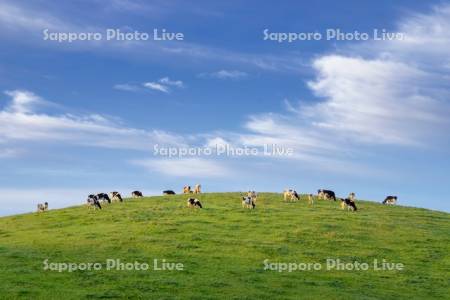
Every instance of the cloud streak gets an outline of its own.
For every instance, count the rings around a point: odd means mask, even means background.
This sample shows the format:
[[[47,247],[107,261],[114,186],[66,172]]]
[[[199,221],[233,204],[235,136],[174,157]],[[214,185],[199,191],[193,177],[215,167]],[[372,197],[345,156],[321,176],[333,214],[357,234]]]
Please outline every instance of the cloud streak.
[[[150,171],[154,171],[169,176],[193,178],[203,178],[205,179],[211,177],[226,177],[232,175],[231,170],[224,164],[216,160],[196,157],[194,158],[170,159],[159,158],[144,160],[136,160],[131,162],[132,164],[146,168]]]
[[[193,43],[185,41],[181,42],[161,43],[150,41],[89,41],[73,42],[68,44],[43,41],[43,30],[48,28],[50,32],[58,33],[63,32],[105,32],[106,27],[93,22],[93,17],[82,20],[73,18],[72,14],[63,14],[52,5],[45,7],[37,7],[27,4],[5,0],[0,5],[0,25],[4,25],[0,30],[0,34],[15,40],[20,36],[20,43],[26,43],[38,47],[57,47],[53,48],[58,51],[74,51],[95,52],[109,55],[113,53],[120,57],[158,60],[165,59],[170,60],[179,59],[186,63],[186,58],[190,58],[192,62],[197,61],[201,64],[205,62],[217,62],[242,65],[267,71],[281,72],[304,72],[307,68],[305,61],[296,56],[288,54],[282,56],[278,55],[255,53],[244,53],[223,49],[208,45]],[[94,14],[112,13],[109,8],[121,8],[131,12],[158,12],[162,8],[170,11],[163,2],[151,6],[146,3],[119,0],[106,5],[102,0],[97,3],[98,7]],[[133,32],[133,28],[127,26],[119,29],[124,32]],[[149,56],[149,52],[154,54]]]
[[[117,125],[115,121],[101,115],[93,114],[82,116],[69,114],[55,115],[51,115],[43,113],[37,113],[30,107],[44,100],[40,97],[29,91],[17,90],[6,92],[12,99],[5,109],[0,111],[0,139],[3,143],[16,141],[53,142],[63,142],[77,145],[103,147],[106,148],[129,149],[148,151],[157,143],[162,143],[176,145],[184,145],[184,139],[180,136],[173,135],[163,131],[155,130],[150,131]]]
[[[145,87],[151,90],[153,90],[165,93],[170,93],[172,89],[171,88],[171,87],[176,88],[183,88],[184,86],[183,82],[179,80],[172,80],[171,81],[169,77],[164,77],[155,82],[148,82],[141,84]]]
[[[215,72],[209,73],[203,73],[199,74],[200,79],[201,78],[206,78],[225,79],[230,79],[235,80],[242,79],[248,77],[248,74],[245,72],[237,70],[220,70]]]

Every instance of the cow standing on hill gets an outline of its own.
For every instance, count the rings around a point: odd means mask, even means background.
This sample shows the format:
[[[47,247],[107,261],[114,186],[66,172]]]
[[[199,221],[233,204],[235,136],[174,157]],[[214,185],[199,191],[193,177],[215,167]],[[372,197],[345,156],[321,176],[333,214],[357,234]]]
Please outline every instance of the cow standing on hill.
[[[341,209],[345,209],[346,206],[348,210],[350,210],[357,211],[356,202],[355,203],[356,197],[354,192],[350,193],[348,197],[344,199],[341,199]]]
[[[189,198],[187,201],[187,206],[192,208],[192,207],[196,208],[194,207],[202,208],[202,204],[201,203],[198,199],[194,198]]]
[[[43,204],[41,203],[37,204],[37,212],[43,212],[47,210],[48,210],[48,202],[46,202]]]
[[[111,203],[111,199],[109,197],[106,193],[100,193],[96,195],[98,199],[98,201],[102,202],[103,203]]]
[[[143,196],[142,192],[138,191],[133,191],[131,194],[132,198],[142,198]]]
[[[397,201],[397,196],[387,196],[383,202],[382,203],[382,204],[389,205],[395,205]]]
[[[194,188],[194,194],[200,194],[201,192],[201,186],[200,184],[196,184]]]
[[[250,196],[246,196],[248,197],[242,197],[242,207],[245,208],[254,209],[256,206],[256,204]]]
[[[95,209],[102,209],[101,205],[96,195],[90,194],[92,195],[89,195],[86,201],[89,209],[93,207],[95,211]]]
[[[251,198],[253,202],[254,203],[256,204],[257,199],[258,195],[256,191],[252,190],[253,191],[248,191],[247,194],[247,196]]]
[[[335,192],[330,190],[320,189],[318,191],[318,198],[321,199],[326,199],[324,200],[333,199],[335,202],[336,200]]]
[[[116,191],[112,191],[114,192],[111,192],[109,196],[110,196],[111,201],[114,201],[123,202],[123,199],[120,193]]]
[[[293,201],[298,201],[300,198],[298,194],[295,190],[291,189],[287,189],[286,191],[285,189],[283,196],[284,194],[284,201],[290,200]]]
[[[190,194],[192,193],[191,186],[187,186],[189,185],[183,187],[183,194]]]

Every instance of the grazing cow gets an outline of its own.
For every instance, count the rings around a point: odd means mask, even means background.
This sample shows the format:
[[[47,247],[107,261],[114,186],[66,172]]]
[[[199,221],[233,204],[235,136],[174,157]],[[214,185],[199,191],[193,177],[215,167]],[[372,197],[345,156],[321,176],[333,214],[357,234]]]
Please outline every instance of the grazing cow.
[[[382,204],[389,205],[395,205],[397,201],[397,196],[387,196],[383,202],[382,203]]]
[[[96,195],[98,199],[98,201],[99,201],[103,203],[111,203],[111,199],[109,197],[106,193],[100,193]]]
[[[38,203],[40,204],[37,204],[37,212],[43,212],[47,210],[48,210],[48,202],[43,203],[45,204]]]
[[[253,191],[248,191],[247,194],[247,196],[251,198],[254,203],[256,204],[257,198],[258,195],[257,195],[256,191],[252,190]]]
[[[313,194],[308,194],[308,204],[309,204],[313,205],[314,203]]]
[[[319,189],[318,192],[318,198],[321,199],[326,199],[324,200],[333,199],[335,201],[336,201],[336,197],[334,192],[330,190]]]
[[[289,198],[292,201],[296,201],[300,199],[299,195],[298,194],[295,190],[289,189],[284,191],[284,199],[286,202]]]
[[[187,201],[187,206],[193,208],[191,207],[195,207],[202,208],[202,204],[201,203],[198,199],[194,198],[189,198]]]
[[[245,208],[254,209],[256,206],[255,202],[253,201],[252,197],[248,196],[244,197],[242,197],[242,207]]]
[[[200,194],[201,192],[201,186],[200,184],[196,184],[194,188],[194,194]]]
[[[344,198],[346,199],[340,199],[341,201],[341,208],[344,209],[345,209],[346,206],[348,210],[357,211],[357,209],[355,201],[354,201],[349,198]]]
[[[122,198],[120,193],[116,191],[112,191],[114,192],[111,192],[109,196],[112,202],[113,201],[123,202],[123,198]]]
[[[175,192],[171,190],[164,190],[163,193],[163,195],[175,195]]]
[[[183,194],[188,194],[192,193],[191,188],[190,186],[184,186],[183,189]]]
[[[93,206],[94,210],[98,208],[98,209],[102,209],[102,208],[97,196],[92,194],[90,195],[89,195],[86,201],[87,203],[88,208],[91,209]]]
[[[139,198],[143,197],[143,196],[142,192],[138,191],[133,191],[131,194],[132,198]]]

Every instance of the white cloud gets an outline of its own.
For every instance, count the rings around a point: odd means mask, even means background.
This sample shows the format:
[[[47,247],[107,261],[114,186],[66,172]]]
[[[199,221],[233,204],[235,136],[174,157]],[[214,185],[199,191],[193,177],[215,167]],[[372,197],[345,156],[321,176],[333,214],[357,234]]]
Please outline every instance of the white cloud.
[[[136,86],[137,85],[127,84],[117,84],[113,86],[113,88],[118,90],[130,92],[136,92],[140,90],[140,87]]]
[[[132,161],[133,164],[144,167],[150,171],[155,171],[170,176],[196,178],[223,177],[230,176],[231,170],[225,165],[217,160],[201,158],[195,157],[197,158],[168,159],[153,159]]]
[[[164,77],[160,79],[159,82],[165,85],[174,86],[180,88],[184,87],[184,86],[183,82],[179,80],[175,80],[173,81],[168,78],[170,77]]]
[[[184,87],[184,85],[182,81],[178,80],[170,80],[169,77],[164,77],[160,79],[159,78],[158,82],[147,82],[142,84],[147,88],[165,93],[169,93],[171,91],[170,86],[178,88],[180,88]]]
[[[13,91],[5,91],[5,94],[9,96],[14,100],[10,104],[6,109],[8,111],[12,113],[28,113],[32,111],[35,106],[43,103],[43,100],[41,98],[30,92],[22,90],[15,90]]]
[[[219,147],[231,147],[231,143],[227,141],[222,137],[216,137],[218,136],[214,137],[207,138],[205,146],[206,147],[213,149],[215,149]]]
[[[248,76],[249,75],[245,72],[240,71],[236,70],[218,70],[220,71],[209,73],[205,73],[199,74],[199,77],[203,78],[207,78],[226,79],[233,79],[235,80],[244,78]]]
[[[122,126],[113,120],[98,114],[94,114],[83,116],[69,114],[55,115],[51,115],[43,113],[37,113],[31,109],[31,104],[35,105],[40,101],[46,101],[28,91],[9,91],[7,94],[12,98],[10,103],[4,110],[0,110],[0,139],[4,142],[23,141],[46,142],[56,142],[60,141],[79,145],[112,148],[142,150],[146,151],[151,149],[154,144],[184,145],[184,139],[180,136],[173,135],[159,130],[152,130],[150,131]]]
[[[448,117],[450,113],[449,71],[442,62],[449,62],[450,35],[444,28],[450,28],[450,5],[435,9],[431,15],[415,15],[401,22],[399,27],[409,38],[402,41],[373,41],[342,49],[339,55],[330,54],[315,58],[311,65],[316,73],[315,79],[308,82],[308,86],[317,97],[318,101],[301,102],[297,108],[285,99],[285,105],[289,113],[285,114],[270,114],[251,116],[245,127],[252,133],[243,133],[239,136],[242,142],[253,145],[260,145],[267,142],[272,142],[295,146],[296,154],[319,154],[325,158],[338,157],[343,153],[355,152],[367,146],[376,145],[384,146],[435,147],[442,140],[448,140],[448,131],[450,124]]]
[[[6,2],[2,2],[0,5],[0,22],[3,26],[2,30],[6,30],[15,31],[19,30],[34,31],[39,31],[39,32],[45,28],[49,28],[56,29],[63,31],[67,29],[68,27],[65,22],[62,21],[58,18],[43,12],[41,12],[38,14],[33,14],[33,12],[19,5]]]
[[[187,41],[168,43],[150,43],[146,41],[87,41],[67,43],[60,43],[44,41],[42,32],[45,28],[57,33],[66,32],[105,32],[106,28],[103,24],[96,23],[91,20],[100,20],[110,17],[111,9],[120,11],[127,10],[131,12],[149,14],[158,12],[162,10],[174,12],[170,4],[164,3],[151,4],[125,0],[121,0],[110,3],[103,1],[97,1],[95,9],[96,18],[89,18],[89,13],[84,18],[65,13],[54,4],[37,6],[31,3],[3,0],[0,5],[0,34],[27,44],[40,47],[53,47],[58,51],[95,51],[102,55],[116,54],[120,58],[137,58],[146,60],[177,59],[181,62],[186,62],[186,58],[191,58],[191,62],[218,61],[235,64],[244,64],[252,67],[269,71],[280,71],[297,72],[308,67],[304,61],[293,55],[286,55],[282,56],[276,55],[253,53],[243,53],[231,51],[200,44],[191,43]],[[133,32],[134,28],[122,27],[122,31]],[[147,54],[151,52],[151,57]]]
[[[166,86],[156,82],[147,82],[142,85],[152,90],[161,91],[159,92],[169,93],[170,89]]]
[[[403,41],[395,41],[359,43],[355,46],[339,49],[339,54],[329,54],[315,58],[311,69],[316,72],[316,77],[307,84],[317,98],[314,102],[302,103],[297,107],[286,101],[289,113],[252,115],[241,132],[222,133],[206,143],[232,141],[236,144],[260,146],[270,143],[295,147],[294,159],[306,160],[323,159],[339,159],[364,147],[373,145],[396,146],[433,146],[435,140],[448,139],[446,135],[449,128],[448,115],[450,111],[448,85],[450,57],[447,50],[450,45],[450,36],[444,29],[450,27],[450,6],[444,6],[427,15],[415,15],[401,22],[399,26],[409,38]],[[30,111],[31,104],[37,104],[29,96],[23,96],[25,101],[18,100],[0,113],[0,139],[46,139],[69,140],[78,144],[98,144],[102,146],[146,148],[150,143],[142,143],[143,139],[154,141],[156,133],[108,124],[94,116],[75,116],[69,115],[51,116]],[[144,83],[147,88],[167,93],[172,89],[184,86],[183,82],[163,77],[156,81]],[[250,60],[267,69],[277,69],[284,62],[231,55],[230,61],[246,63]],[[221,79],[246,77],[246,72],[221,70],[208,75]],[[165,50],[197,56],[204,54],[203,48],[193,47],[190,52],[185,48],[173,48]],[[151,161],[150,165],[161,172],[169,172],[161,166],[174,165],[174,162]],[[168,140],[186,141],[168,133]],[[179,173],[187,174],[188,167],[183,170],[181,162]],[[214,57],[213,51],[207,49],[207,56]]]
[[[367,168],[355,162],[355,158],[361,158],[367,165],[367,156],[376,155],[374,147],[402,147],[404,152],[408,149],[420,147],[438,148],[440,143],[449,140],[450,121],[447,117],[450,113],[449,70],[443,62],[449,61],[450,53],[430,48],[429,42],[437,46],[450,45],[450,36],[440,29],[450,27],[450,5],[441,10],[435,10],[435,16],[416,16],[400,24],[408,36],[407,28],[411,27],[414,32],[414,44],[410,41],[384,42],[372,42],[341,50],[339,55],[329,54],[315,58],[311,64],[317,76],[308,82],[308,86],[316,97],[315,101],[300,102],[298,107],[284,100],[288,113],[251,115],[244,126],[246,131],[222,133],[211,135],[205,144],[212,147],[214,143],[226,143],[233,140],[233,146],[246,145],[260,148],[270,143],[294,149],[294,155],[282,158],[297,160],[304,164],[311,164],[325,170],[334,169],[341,173],[350,170],[356,175],[361,169],[366,173],[371,173]],[[434,37],[425,36],[426,32],[433,33]],[[423,33],[417,34],[418,28]],[[375,173],[382,174],[373,169]]]
[[[325,101],[305,107],[301,111],[302,116],[311,119],[311,128],[316,129],[326,129],[332,133],[344,135],[358,141],[370,143],[393,144],[403,145],[424,144],[430,132],[443,126],[449,126],[445,116],[449,111],[449,104],[442,100],[444,93],[433,87],[434,75],[399,61],[383,60],[379,59],[375,60],[332,55],[317,59],[313,64],[318,73],[317,79],[308,84],[317,96],[323,97]]]

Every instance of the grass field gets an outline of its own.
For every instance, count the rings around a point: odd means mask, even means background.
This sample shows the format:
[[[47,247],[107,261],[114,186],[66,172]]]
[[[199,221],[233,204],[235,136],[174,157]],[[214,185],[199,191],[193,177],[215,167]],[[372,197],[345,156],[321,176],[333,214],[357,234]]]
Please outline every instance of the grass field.
[[[85,206],[0,218],[0,298],[55,299],[141,298],[146,299],[450,299],[450,213],[395,206],[390,207],[359,200],[357,213],[339,210],[337,202],[320,201],[311,208],[304,199],[294,203],[284,203],[281,194],[264,193],[259,196],[256,210],[241,209],[239,193],[213,193],[199,195],[204,209],[188,209],[185,204],[187,197],[182,195],[146,198],[107,205],[100,211],[88,210]],[[404,264],[404,270],[364,271],[326,270],[326,258],[339,259],[346,263],[356,261],[368,263],[371,267],[374,259]],[[300,263],[320,263],[324,267],[320,270],[281,272],[263,269],[265,259],[271,262]],[[102,269],[68,272],[43,270],[45,258],[50,263],[102,263]],[[106,259],[119,259],[123,262],[149,263],[151,269],[146,271],[130,271],[106,270]],[[184,271],[153,270],[154,258],[184,264]]]

